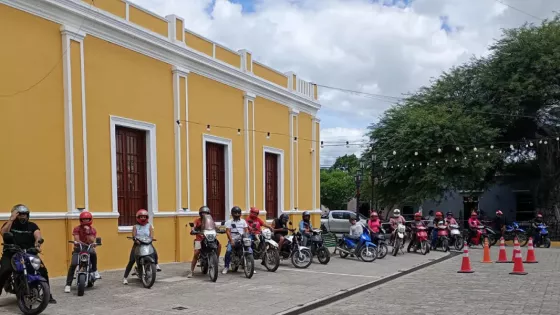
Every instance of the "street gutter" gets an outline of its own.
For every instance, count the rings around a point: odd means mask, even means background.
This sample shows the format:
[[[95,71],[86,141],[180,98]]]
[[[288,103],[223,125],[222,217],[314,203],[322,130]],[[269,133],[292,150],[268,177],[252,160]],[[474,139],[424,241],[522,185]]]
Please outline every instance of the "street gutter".
[[[296,315],[303,314],[310,311],[327,305],[349,297],[356,294],[361,293],[366,290],[376,287],[414,272],[458,256],[462,254],[462,252],[450,252],[445,256],[416,266],[406,270],[400,270],[397,272],[381,279],[370,282],[348,289],[343,289],[332,295],[303,304],[296,305],[297,306],[275,314],[276,315]]]

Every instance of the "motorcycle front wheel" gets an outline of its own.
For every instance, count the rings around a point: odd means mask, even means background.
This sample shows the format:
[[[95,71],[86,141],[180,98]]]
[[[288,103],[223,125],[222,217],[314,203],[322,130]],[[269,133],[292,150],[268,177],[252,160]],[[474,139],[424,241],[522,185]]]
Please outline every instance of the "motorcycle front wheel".
[[[550,248],[551,244],[551,242],[550,238],[546,237],[544,238],[543,239],[543,246],[546,248]]]
[[[20,292],[17,296],[17,303],[19,308],[23,314],[28,315],[36,315],[41,313],[45,310],[49,303],[50,297],[50,288],[46,281],[38,281],[40,282],[30,283],[29,285],[30,295],[26,295],[24,292]],[[37,308],[33,310],[33,303],[37,300],[41,301]]]
[[[327,247],[322,246],[317,249],[317,258],[320,263],[325,265],[329,263],[330,259],[330,253]]]
[[[427,242],[429,241],[422,241],[420,248],[421,253],[422,255],[426,255],[429,251],[429,246],[431,245]]]
[[[208,259],[208,273],[209,277],[212,282],[216,282],[218,277],[218,259],[216,253],[210,253]]]
[[[152,287],[155,282],[156,278],[156,267],[155,263],[148,263],[143,266],[144,267],[144,271],[142,274],[142,283],[144,287],[148,289]]]
[[[393,249],[392,250],[392,254],[393,256],[397,256],[401,246],[401,239],[397,237],[397,238],[394,243]]]
[[[456,236],[454,243],[454,246],[457,251],[459,251],[463,249],[464,245],[464,241],[462,237],[460,236]]]
[[[263,258],[264,264],[264,265],[269,272],[274,272],[278,269],[280,262],[280,258],[278,250],[272,249],[274,248],[269,248],[265,253]]]
[[[528,242],[528,238],[526,234],[518,234],[517,236],[520,246],[521,247],[522,247],[526,246]]]
[[[360,249],[359,254],[361,259],[365,262],[372,262],[376,260],[378,253],[377,248],[372,246],[364,246]]]
[[[442,242],[442,247],[444,252],[448,252],[449,250],[449,241],[447,239],[443,239]]]
[[[253,276],[254,272],[254,257],[251,255],[245,255],[244,258],[244,272],[245,276],[249,279]]]
[[[77,288],[78,290],[77,295],[79,296],[83,296],[84,294],[86,282],[86,275],[84,274],[79,274],[77,278]]]
[[[378,254],[377,258],[382,259],[388,254],[388,248],[386,244],[382,243],[380,243],[377,248]]]
[[[309,249],[301,249],[303,250],[295,251],[292,255],[291,260],[294,267],[301,269],[307,268],[312,262],[312,254]]]

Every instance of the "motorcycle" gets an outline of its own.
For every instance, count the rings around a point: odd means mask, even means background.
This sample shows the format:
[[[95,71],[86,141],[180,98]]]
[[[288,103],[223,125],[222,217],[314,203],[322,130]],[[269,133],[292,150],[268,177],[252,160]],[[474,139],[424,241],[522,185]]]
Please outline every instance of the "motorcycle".
[[[213,219],[210,215],[205,215],[202,220],[200,230],[194,230],[194,223],[190,221],[189,226],[192,228],[191,235],[195,235],[200,234],[204,236],[203,240],[199,242],[195,241],[194,250],[200,250],[199,260],[201,268],[203,274],[208,274],[211,281],[216,283],[218,275],[218,259],[217,252],[218,248],[217,237],[217,232],[215,223]]]
[[[152,243],[157,240],[147,236],[140,236],[138,237],[126,237],[137,243],[134,253],[135,259],[135,263],[134,272],[137,276],[142,282],[144,288],[151,288],[155,282],[156,278],[156,267],[154,255],[155,251]]]
[[[488,239],[489,246],[491,246],[490,240],[487,234],[487,227],[483,225],[478,225],[476,231],[472,237],[468,238],[467,238],[469,247],[470,246],[483,245],[486,238],[487,239]],[[466,231],[465,229],[465,233],[468,233],[467,229]]]
[[[539,241],[535,242],[535,247],[539,247],[542,245],[546,248],[550,248],[551,244],[551,240],[548,236],[548,226],[544,224],[540,223],[537,227],[539,231],[540,239]]]
[[[464,240],[461,233],[459,229],[459,225],[457,224],[451,224],[448,226],[450,237],[449,235],[450,241],[450,243],[454,245],[455,250],[459,251],[463,249],[464,245]]]
[[[393,256],[397,256],[398,252],[404,247],[405,236],[406,230],[406,226],[403,224],[399,223],[397,226],[396,233],[395,237],[394,237],[392,253]]]
[[[449,240],[450,242],[449,235],[448,227],[443,221],[439,221],[436,227],[437,231],[437,238],[435,244],[435,246],[431,249],[435,250],[439,247],[441,247],[444,252],[450,251],[449,250]]]
[[[15,294],[17,298],[17,304],[22,313],[26,315],[36,315],[41,313],[45,310],[49,303],[50,295],[50,289],[49,285],[44,277],[40,275],[38,271],[42,267],[42,262],[38,255],[40,250],[36,248],[24,249],[14,243],[14,237],[12,233],[8,232],[3,234],[3,244],[5,252],[13,254],[11,261],[13,267],[13,271],[4,285],[5,292]],[[38,307],[33,309],[34,302],[38,302]],[[40,239],[38,244],[42,244],[44,240]]]
[[[527,233],[524,229],[520,228],[518,223],[517,222],[513,222],[511,226],[506,226],[505,232],[504,239],[509,240],[513,240],[516,236],[518,240],[521,247],[522,247],[526,246],[528,242],[528,238]]]
[[[340,250],[340,258],[345,258],[349,255],[354,255],[359,258],[366,262],[373,262],[377,258],[378,254],[377,246],[372,242],[370,237],[369,232],[364,226],[362,235],[357,239],[348,238],[346,234],[338,241],[338,245],[335,250]]]
[[[312,235],[309,241],[311,245],[310,244],[310,248],[312,255],[316,256],[320,263],[325,265],[329,263],[330,259],[330,253],[328,249],[324,244],[322,236],[322,231],[319,229],[312,230]]]
[[[302,238],[301,233],[295,231],[295,229],[287,229],[293,234],[285,236],[283,245],[280,251],[280,255],[282,259],[286,259],[291,258],[291,261],[294,267],[302,269],[303,268],[307,268],[312,262],[312,255],[311,250],[307,247],[300,245],[301,239]],[[292,222],[290,220],[289,225],[292,226]]]
[[[426,255],[430,250],[430,242],[428,241],[427,228],[423,226],[419,226],[416,230],[416,239],[410,241],[406,252],[410,252],[413,248],[414,246],[414,252],[418,249],[420,249],[422,255]]]
[[[376,234],[371,231],[370,232],[370,236],[372,240],[372,241],[377,247],[377,254],[378,254],[377,258],[382,259],[388,254],[388,248],[386,240],[386,235],[385,237],[386,231],[382,228],[380,228],[380,232]]]
[[[77,280],[78,296],[84,296],[85,287],[93,287],[96,280],[94,273],[91,270],[92,265],[91,264],[90,256],[91,252],[95,246],[101,246],[101,238],[96,238],[96,242],[92,244],[86,244],[82,242],[67,241],[79,247],[78,258],[78,262],[76,270],[75,277]]]
[[[488,226],[485,226],[486,234],[488,237],[489,247],[493,246],[498,242],[501,237],[501,235]]]
[[[252,247],[254,259],[261,259],[263,263],[267,270],[271,272],[275,272],[279,267],[280,259],[278,247],[278,243],[272,239],[272,234],[271,230],[267,228],[262,230],[261,234],[253,234],[253,238]],[[256,224],[253,224],[253,228],[256,228]]]
[[[232,235],[233,244],[231,244],[232,247],[230,268],[232,272],[237,272],[239,267],[243,268],[245,276],[250,279],[254,273],[254,259],[251,247],[252,247],[252,240],[249,233],[244,233],[242,236],[238,234],[237,238]],[[236,224],[232,224],[232,228],[235,229],[236,228]]]

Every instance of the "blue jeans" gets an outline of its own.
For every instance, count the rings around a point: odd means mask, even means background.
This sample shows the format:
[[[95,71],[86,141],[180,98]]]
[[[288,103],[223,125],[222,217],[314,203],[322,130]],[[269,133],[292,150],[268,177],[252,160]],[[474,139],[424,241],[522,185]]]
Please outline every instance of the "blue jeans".
[[[224,264],[225,268],[229,268],[231,261],[232,247],[230,243],[228,242],[226,250],[226,253],[224,259]],[[252,253],[252,249],[250,247],[248,251]]]
[[[435,227],[432,232],[432,247],[434,247],[435,248],[437,241],[438,234],[437,236],[438,231]]]
[[[534,242],[535,244],[540,242],[541,240],[541,238],[540,231],[536,231],[533,236]]]

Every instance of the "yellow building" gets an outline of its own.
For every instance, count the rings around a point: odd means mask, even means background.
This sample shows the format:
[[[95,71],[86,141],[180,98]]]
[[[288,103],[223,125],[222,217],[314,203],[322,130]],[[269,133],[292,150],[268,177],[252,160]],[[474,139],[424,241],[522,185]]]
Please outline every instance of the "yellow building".
[[[0,129],[3,135],[0,140],[0,224],[7,219],[13,204],[24,203],[30,207],[32,220],[39,224],[45,240],[43,257],[52,275],[66,274],[71,248],[67,242],[81,210],[93,212],[95,226],[105,245],[98,249],[101,270],[124,268],[132,242],[128,240],[136,211],[143,207],[152,214],[161,262],[189,261],[192,254],[192,238],[186,225],[197,217],[200,205],[208,204],[217,220],[228,219],[231,206],[238,205],[247,213],[250,206],[258,207],[269,220],[283,213],[290,214],[295,225],[299,222],[302,210],[311,210],[313,223],[319,226],[319,131],[317,85],[300,79],[293,73],[282,73],[255,61],[248,50],[233,51],[185,29],[183,19],[174,15],[162,17],[124,0],[74,0],[0,0]]]

